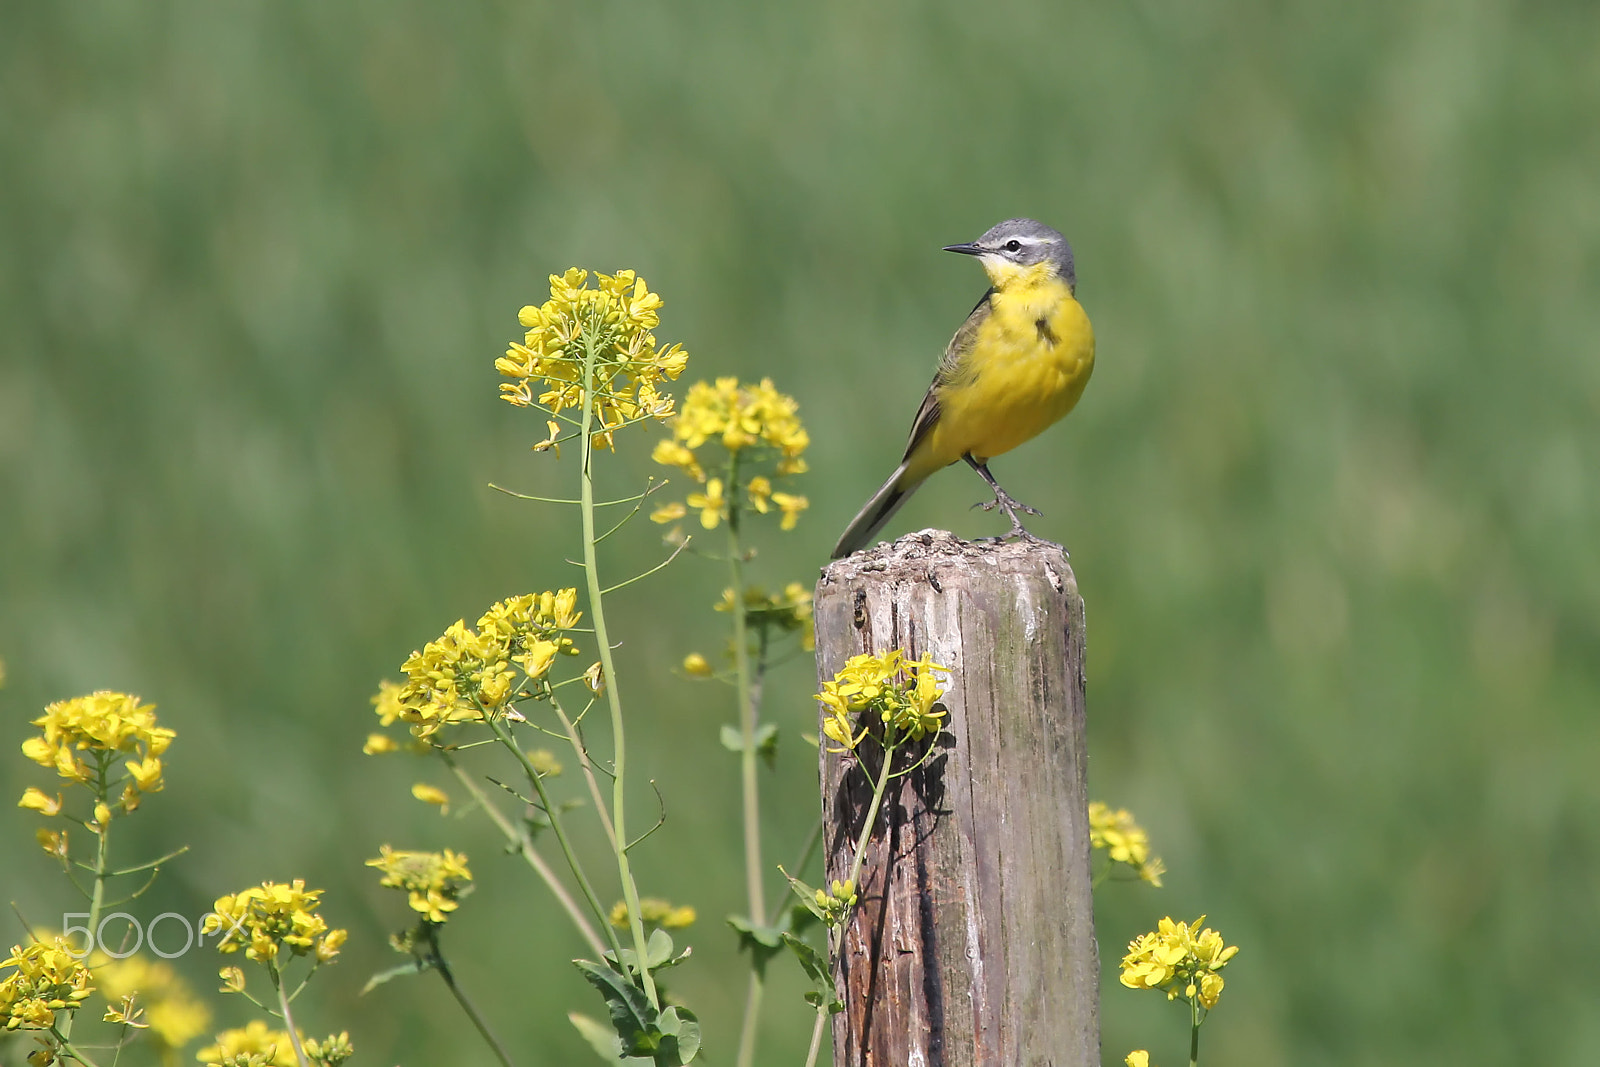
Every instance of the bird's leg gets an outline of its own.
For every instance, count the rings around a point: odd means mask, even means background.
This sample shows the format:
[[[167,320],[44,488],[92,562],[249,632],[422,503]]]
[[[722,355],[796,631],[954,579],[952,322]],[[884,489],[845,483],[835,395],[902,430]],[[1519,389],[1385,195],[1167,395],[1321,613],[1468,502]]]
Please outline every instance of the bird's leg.
[[[1013,499],[998,483],[988,469],[986,464],[978,461],[968,454],[962,457],[985,481],[996,495],[994,500],[973,505],[982,510],[991,510],[998,506],[1011,520],[1012,528],[1008,533],[994,540],[1003,540],[1015,537],[1028,542],[1037,542],[1042,540],[1027,531],[1018,516],[1018,511],[1037,516],[1042,512]]]

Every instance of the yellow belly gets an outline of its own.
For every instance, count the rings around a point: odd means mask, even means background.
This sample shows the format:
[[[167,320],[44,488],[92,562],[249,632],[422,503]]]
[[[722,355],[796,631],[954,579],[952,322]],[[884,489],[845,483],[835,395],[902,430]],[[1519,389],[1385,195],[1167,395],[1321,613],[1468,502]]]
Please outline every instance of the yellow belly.
[[[970,454],[981,462],[996,457],[1031,439],[1072,410],[1089,380],[1094,360],[1094,336],[1089,320],[1081,306],[1061,287],[1060,293],[1020,295],[1011,299],[1000,293],[993,298],[993,312],[983,324],[967,356],[938,392],[940,416],[914,460],[915,473],[930,472]]]

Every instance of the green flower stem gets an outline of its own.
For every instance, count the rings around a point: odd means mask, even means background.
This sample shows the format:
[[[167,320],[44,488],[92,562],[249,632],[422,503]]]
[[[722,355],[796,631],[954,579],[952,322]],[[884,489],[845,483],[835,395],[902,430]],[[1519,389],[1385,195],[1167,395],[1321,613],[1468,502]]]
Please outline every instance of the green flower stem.
[[[609,921],[608,913],[596,894],[573,849],[557,807],[549,797],[539,773],[517,743],[504,723],[499,717],[484,711],[484,718],[502,744],[516,756],[537,793],[565,859],[595,917],[605,932],[612,949],[620,963],[621,945]]]
[[[81,1051],[71,1044],[64,1030],[70,1028],[57,1025],[51,1028],[51,1032],[58,1042],[60,1050],[85,1067],[97,1067],[94,1061],[84,1055]],[[75,1013],[68,1013],[67,1020],[71,1019]]]
[[[490,799],[448,752],[440,750],[446,764],[457,779],[496,825],[509,842],[523,857],[556,898],[597,958],[605,953],[605,945],[588,921],[569,891],[535,847],[530,835],[517,827]]]
[[[896,745],[886,745],[883,750],[883,761],[879,776],[875,785],[874,794],[856,848],[849,880],[859,893],[859,879],[864,860],[865,849],[869,839],[885,793],[888,782],[892,776],[890,772]]]
[[[97,933],[104,904],[106,883],[111,876],[109,857],[109,819],[96,832],[97,843],[93,885],[88,918],[88,948],[92,951],[96,946]],[[98,756],[94,793],[97,803],[110,804],[106,798],[108,787],[106,779],[111,757],[103,753]],[[63,1041],[70,1037],[76,1013],[69,1013],[58,1028]]]
[[[741,1067],[750,1067],[754,1060],[758,1020],[764,995],[764,982],[762,973],[752,961],[747,984],[747,992],[739,1045],[737,1063]]]
[[[585,746],[576,729],[575,725],[558,702],[552,699],[550,704],[562,723],[584,776],[599,819],[613,849],[617,848],[617,838],[604,802]]]
[[[1196,1067],[1198,1060],[1198,1051],[1201,1017],[1197,998],[1190,998],[1191,1012],[1191,1028],[1190,1067]]]
[[[823,1031],[827,1020],[828,1014],[826,1006],[822,1006],[817,1009],[816,1017],[807,1057],[805,1067],[815,1067],[820,1048]]]
[[[741,773],[744,847],[749,919],[755,927],[767,925],[761,856],[759,780],[755,739],[758,710],[754,697],[749,651],[748,629],[744,599],[743,552],[740,538],[739,475],[739,452],[731,452],[727,474],[728,528],[727,550],[732,588],[733,643],[741,750]],[[754,1061],[759,1014],[764,994],[764,977],[752,958],[737,1058],[737,1067],[751,1067]]]
[[[598,349],[592,326],[583,330],[585,360],[581,452],[581,506],[584,566],[590,609],[612,723],[614,772],[612,814],[615,832],[613,846],[644,991],[651,1005],[659,1011],[660,1003],[652,973],[643,965],[648,955],[637,889],[628,856],[625,814],[625,729],[618,676],[614,668],[597,565],[595,510],[592,470],[595,367]],[[617,963],[623,967],[619,949]]]
[[[490,1029],[487,1022],[467,995],[458,985],[439,944],[435,924],[424,922],[420,924],[424,934],[435,970],[439,973],[449,990],[503,1067],[513,1067],[509,1054]]]
[[[268,960],[267,970],[278,999],[279,1011],[289,1037],[299,1067],[309,1067],[308,1061],[300,1040],[291,1012],[289,999],[283,985],[282,979],[275,961]]]

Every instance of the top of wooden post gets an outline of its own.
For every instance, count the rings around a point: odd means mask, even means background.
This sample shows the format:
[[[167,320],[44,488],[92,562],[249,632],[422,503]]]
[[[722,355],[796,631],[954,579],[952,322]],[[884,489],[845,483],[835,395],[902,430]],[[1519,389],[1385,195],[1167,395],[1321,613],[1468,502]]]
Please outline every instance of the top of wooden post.
[[[1024,542],[964,541],[948,531],[929,528],[912,533],[832,562],[822,569],[822,581],[827,584],[849,580],[872,573],[904,571],[907,577],[922,577],[948,567],[992,567],[1008,573],[1044,570],[1056,591],[1076,590],[1076,582],[1065,551],[1061,546],[1048,542]]]

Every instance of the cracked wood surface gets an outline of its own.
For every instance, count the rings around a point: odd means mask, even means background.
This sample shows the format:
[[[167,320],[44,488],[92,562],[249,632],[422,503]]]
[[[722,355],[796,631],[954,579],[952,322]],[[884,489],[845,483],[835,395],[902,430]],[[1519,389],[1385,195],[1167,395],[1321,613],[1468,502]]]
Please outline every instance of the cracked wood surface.
[[[819,677],[830,678],[853,654],[903,648],[911,658],[927,653],[952,671],[943,701],[950,714],[927,763],[891,783],[866,852],[857,907],[840,935],[834,977],[846,1010],[833,1018],[835,1067],[1092,1067],[1099,1064],[1098,963],[1093,933],[1084,746],[1084,614],[1074,575],[1057,546],[972,544],[931,529],[828,565],[816,589],[815,610]],[[828,880],[846,878],[872,785],[854,758],[827,752],[820,755]],[[869,745],[862,746],[868,772],[876,772]]]

